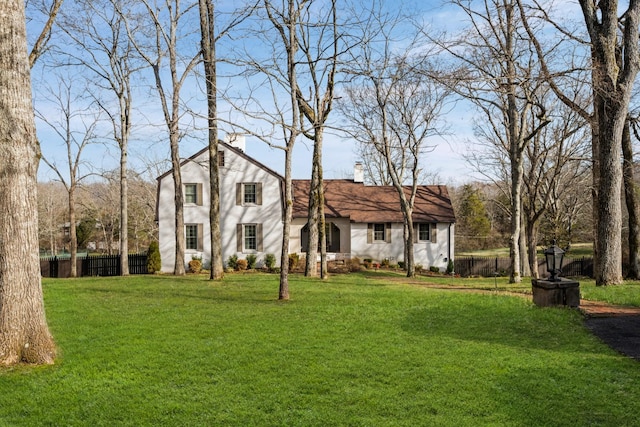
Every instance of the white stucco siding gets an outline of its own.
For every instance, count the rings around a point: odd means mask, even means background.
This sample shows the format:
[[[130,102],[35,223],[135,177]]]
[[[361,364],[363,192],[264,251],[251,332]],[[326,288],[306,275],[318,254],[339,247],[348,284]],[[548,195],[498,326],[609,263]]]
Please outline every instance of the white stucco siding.
[[[376,241],[368,242],[368,223],[351,223],[351,253],[352,257],[357,257],[361,259],[371,259],[375,261],[381,261],[388,258],[391,263],[396,263],[404,259],[403,231],[402,224],[396,223],[391,223],[391,242],[381,241]]]
[[[448,265],[449,257],[453,257],[454,240],[454,224],[442,223],[438,223],[436,227],[437,233],[436,238],[436,242],[418,242],[414,243],[414,261],[416,265],[420,264],[423,268],[427,269],[434,266],[439,268],[444,271]]]
[[[399,223],[391,223],[391,242],[379,241],[368,242],[368,223],[351,223],[351,256],[363,259],[370,259],[380,262],[385,259],[389,259],[392,264],[404,260],[403,225]],[[436,266],[442,269],[446,268],[449,256],[453,256],[453,243],[454,224],[438,223],[436,227],[437,233],[435,243],[431,241],[414,243],[414,262],[421,265],[425,268]],[[451,226],[451,234],[448,233]]]
[[[225,163],[220,169],[220,186],[222,254],[224,264],[233,253],[244,259],[248,253],[254,253],[257,257],[260,266],[264,260],[264,255],[271,253],[275,255],[278,262],[281,249],[282,229],[282,210],[280,181],[277,176],[240,156],[234,151],[222,147]],[[211,258],[210,242],[209,211],[210,199],[208,169],[207,163],[208,152],[184,164],[181,170],[183,184],[202,184],[202,204],[184,204],[184,224],[202,224],[202,250],[185,250],[185,265],[195,256],[200,256],[205,264],[209,263]],[[174,267],[175,253],[175,225],[174,188],[172,176],[168,174],[160,181],[158,221],[162,268],[162,272],[172,272]],[[237,224],[260,224],[262,232],[262,251],[237,251]],[[260,185],[262,197],[261,204],[246,206],[236,204],[237,183],[254,183]]]

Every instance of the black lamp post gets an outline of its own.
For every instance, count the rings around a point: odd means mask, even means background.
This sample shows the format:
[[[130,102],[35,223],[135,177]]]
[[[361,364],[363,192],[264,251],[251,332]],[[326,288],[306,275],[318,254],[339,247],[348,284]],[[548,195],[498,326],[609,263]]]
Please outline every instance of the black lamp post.
[[[547,270],[550,274],[550,278],[548,280],[553,282],[560,281],[559,277],[558,277],[561,272],[564,254],[564,251],[556,245],[556,240],[554,239],[551,246],[544,251],[545,259],[546,257]]]

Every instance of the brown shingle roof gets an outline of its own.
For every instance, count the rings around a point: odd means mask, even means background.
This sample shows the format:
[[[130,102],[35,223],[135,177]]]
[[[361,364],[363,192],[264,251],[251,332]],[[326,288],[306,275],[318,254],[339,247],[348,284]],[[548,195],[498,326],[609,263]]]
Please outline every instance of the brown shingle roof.
[[[324,180],[325,194],[325,217],[330,218],[349,218],[353,222],[367,223],[374,222],[403,222],[402,214],[398,194],[393,186],[368,186],[348,180]],[[413,222],[455,222],[455,217],[446,186],[419,186],[415,202],[413,217]],[[294,194],[293,213],[293,218],[307,218],[307,212],[310,180],[293,180],[293,190]],[[405,191],[410,194],[408,186]]]

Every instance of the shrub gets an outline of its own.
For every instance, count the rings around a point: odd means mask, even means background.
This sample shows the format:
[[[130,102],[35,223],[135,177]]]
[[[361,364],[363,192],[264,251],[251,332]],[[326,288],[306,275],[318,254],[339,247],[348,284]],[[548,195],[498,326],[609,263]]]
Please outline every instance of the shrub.
[[[440,273],[440,271],[439,267],[435,266],[432,266],[428,269],[432,272],[436,273]]]
[[[234,254],[229,257],[227,261],[227,267],[233,270],[237,270],[237,268],[238,256]]]
[[[296,253],[292,253],[291,255],[290,253],[288,258],[289,264],[289,271],[292,271],[296,269],[299,263],[299,255]]]
[[[236,268],[238,271],[242,271],[247,270],[248,263],[246,259],[238,259],[236,265],[237,265]]]
[[[398,267],[401,269],[405,269],[405,262],[403,261],[398,261]],[[416,269],[417,271],[417,267],[416,265]]]
[[[270,271],[273,271],[275,267],[276,262],[276,258],[274,254],[270,254],[270,253],[265,255],[265,264],[266,268]]]
[[[447,275],[448,274],[453,274],[454,272],[454,263],[452,259],[449,259],[446,270]]]
[[[158,242],[152,241],[149,246],[147,257],[147,269],[149,273],[153,273],[157,272],[161,270],[161,260]]]
[[[382,260],[381,265],[383,267],[389,267],[390,263],[390,260],[387,258],[386,258]]]
[[[365,258],[363,261],[365,268],[369,269],[371,268],[373,264],[373,260],[370,258]]]
[[[190,272],[195,274],[199,274],[202,270],[202,261],[200,257],[194,256],[193,256],[191,261],[188,263],[188,267]]]
[[[349,260],[349,270],[352,272],[356,272],[361,271],[361,265],[360,260],[358,257],[354,257]]]
[[[254,269],[256,265],[257,257],[255,254],[248,254],[246,258],[247,264],[247,269]]]
[[[424,269],[424,268],[421,264],[417,264],[416,266],[415,264],[415,268],[416,272],[421,273]]]

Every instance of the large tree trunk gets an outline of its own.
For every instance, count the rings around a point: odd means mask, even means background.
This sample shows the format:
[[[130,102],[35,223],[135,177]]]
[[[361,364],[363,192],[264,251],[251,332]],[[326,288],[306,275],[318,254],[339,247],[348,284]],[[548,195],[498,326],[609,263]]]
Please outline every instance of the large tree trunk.
[[[306,252],[305,276],[310,277],[315,277],[318,275],[317,266],[318,244],[319,240],[320,204],[320,194],[318,189],[321,184],[319,166],[319,156],[317,145],[314,145],[312,164],[312,174],[309,192],[308,220],[307,225],[309,232],[309,237]]]
[[[68,195],[69,224],[69,235],[70,239],[69,243],[70,259],[70,277],[77,277],[77,246],[78,248],[77,235],[75,205],[75,185],[73,175]]]
[[[211,0],[199,0],[202,53],[204,64],[207,95],[208,117],[209,154],[210,206],[209,215],[211,258],[210,280],[222,279],[224,274],[220,222],[220,194],[218,152],[217,100],[217,81],[215,23],[214,5]]]
[[[292,150],[288,148],[285,152],[285,186],[284,195],[285,199],[284,204],[284,216],[280,270],[279,296],[279,300],[290,300],[288,279],[289,273],[289,258],[288,260],[290,241],[290,232],[293,209],[293,197],[291,171],[292,163]],[[289,148],[293,148],[293,144],[288,144]]]
[[[175,252],[174,275],[185,275],[185,236],[184,213],[184,199],[180,166],[180,159],[179,155],[177,130],[170,132],[171,157],[172,165],[172,172],[175,189],[174,188],[175,226]],[[177,127],[177,124],[173,124],[173,127]]]
[[[511,227],[510,244],[511,266],[510,264],[511,273],[509,283],[520,283],[522,280],[521,275],[520,238],[521,216],[521,196],[523,169],[521,162],[521,157],[513,152],[519,151],[518,147],[513,146],[517,144],[512,141],[511,169]]]
[[[629,263],[628,278],[634,280],[640,279],[640,239],[639,208],[638,193],[634,178],[633,148],[632,147],[630,127],[629,120],[625,124],[622,137],[622,147],[624,159],[624,164],[623,169],[625,198],[628,215],[628,237]]]
[[[53,364],[55,356],[55,344],[46,324],[39,267],[38,244],[37,171],[41,153],[36,138],[26,40],[24,0],[6,0],[0,4],[0,118],[0,209],[0,365],[11,365],[22,362],[40,364]]]
[[[596,247],[594,268],[597,286],[622,283],[622,269],[621,232],[622,222],[620,192],[622,183],[621,146],[622,135],[634,82],[640,66],[638,55],[638,30],[640,7],[640,2],[628,2],[628,8],[619,20],[618,1],[598,2],[591,0],[579,0],[591,43],[591,54],[594,120],[592,124],[594,164],[594,188],[597,192],[596,197]]]
[[[120,169],[120,253],[120,257],[121,275],[125,276],[129,276],[128,255],[128,186],[127,173],[128,169],[127,162],[127,148],[124,142],[121,146]],[[109,250],[111,250],[111,242],[109,242]]]

